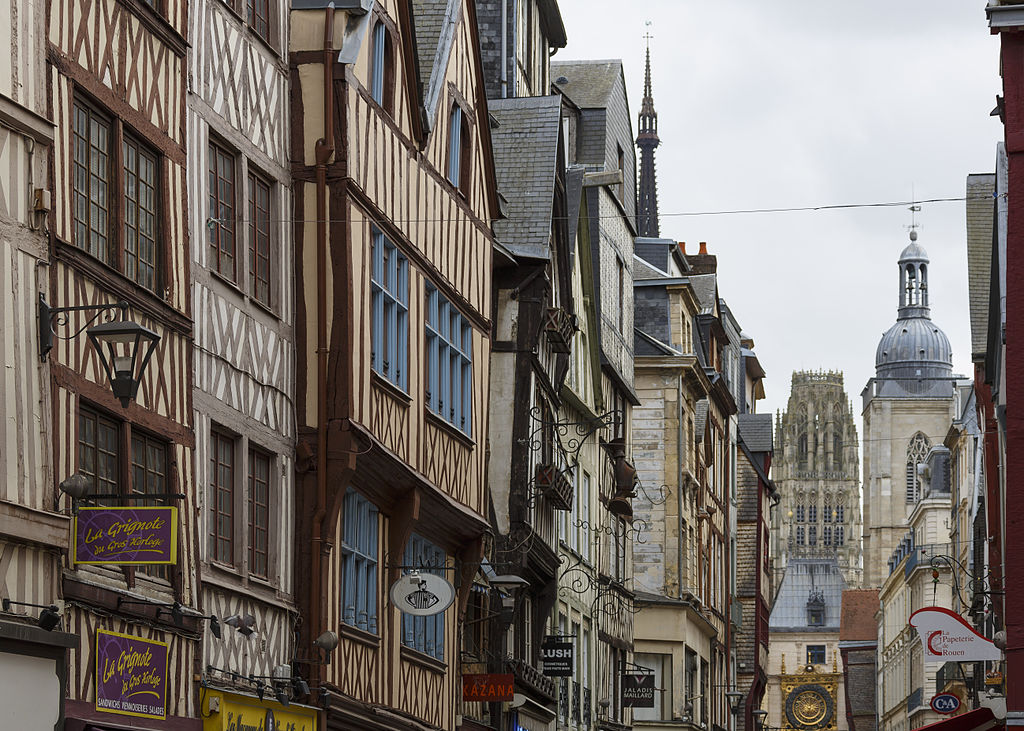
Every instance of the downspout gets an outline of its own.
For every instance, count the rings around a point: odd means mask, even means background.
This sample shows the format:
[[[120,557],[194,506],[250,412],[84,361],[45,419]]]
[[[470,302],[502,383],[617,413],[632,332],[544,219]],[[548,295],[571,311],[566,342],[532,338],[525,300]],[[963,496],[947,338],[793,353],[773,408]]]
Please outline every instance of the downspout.
[[[328,364],[327,319],[327,282],[326,278],[327,260],[327,165],[335,150],[333,139],[333,56],[334,2],[326,8],[324,34],[324,136],[315,143],[316,176],[317,254],[317,455],[317,492],[316,509],[312,521],[312,556],[310,638],[321,630],[323,622],[322,560],[323,552],[323,522],[327,512],[327,370]],[[315,664],[312,668],[319,679],[320,671]]]
[[[500,73],[501,93],[501,98],[507,98],[508,94],[507,84],[508,84],[507,38],[508,28],[508,4],[509,0],[502,0],[501,5],[501,69]]]
[[[518,58],[517,60],[518,46],[518,6],[519,0],[513,0],[512,37],[511,60],[513,69],[512,84],[512,92],[511,96],[516,97],[518,93],[517,84],[518,75],[517,70]]]

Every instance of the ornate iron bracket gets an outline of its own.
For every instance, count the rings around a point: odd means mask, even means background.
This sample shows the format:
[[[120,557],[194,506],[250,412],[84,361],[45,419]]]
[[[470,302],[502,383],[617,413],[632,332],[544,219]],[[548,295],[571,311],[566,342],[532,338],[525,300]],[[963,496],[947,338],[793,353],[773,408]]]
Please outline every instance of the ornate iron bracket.
[[[639,609],[620,585],[605,577],[598,576],[594,568],[584,564],[582,557],[570,557],[563,554],[558,558],[565,566],[559,574],[557,582],[559,596],[566,597],[571,593],[582,597],[593,592],[590,609],[592,615],[620,616],[624,613],[636,614]]]
[[[974,597],[981,596],[1004,595],[1006,591],[994,589],[991,585],[991,570],[977,576],[962,563],[950,555],[940,554],[931,557],[930,564],[933,570],[934,581],[938,583],[938,571],[942,569],[950,569],[954,590],[963,606],[973,607]],[[962,592],[962,588],[956,568],[960,569],[969,579],[967,587],[971,594],[971,601],[965,601]]]
[[[60,338],[66,340],[70,340],[83,332],[101,316],[115,310],[120,310],[124,317],[127,313],[130,305],[124,300],[115,303],[99,305],[87,305],[60,307],[53,307],[49,306],[43,293],[39,293],[38,306],[38,329],[40,356],[41,361],[45,362],[50,351],[53,347],[53,340],[56,335],[54,330],[58,326],[66,326],[69,322],[69,312],[95,312],[80,329],[70,335]]]

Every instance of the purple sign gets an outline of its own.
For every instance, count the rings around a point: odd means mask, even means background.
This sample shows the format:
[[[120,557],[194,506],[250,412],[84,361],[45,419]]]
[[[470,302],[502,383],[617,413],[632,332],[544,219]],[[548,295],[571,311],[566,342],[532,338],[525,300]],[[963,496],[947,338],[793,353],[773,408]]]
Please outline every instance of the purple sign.
[[[74,564],[114,564],[125,565],[176,564],[177,507],[159,506],[155,507],[80,507],[74,522]]]
[[[138,717],[165,719],[167,682],[168,644],[98,629],[96,641],[96,710]]]

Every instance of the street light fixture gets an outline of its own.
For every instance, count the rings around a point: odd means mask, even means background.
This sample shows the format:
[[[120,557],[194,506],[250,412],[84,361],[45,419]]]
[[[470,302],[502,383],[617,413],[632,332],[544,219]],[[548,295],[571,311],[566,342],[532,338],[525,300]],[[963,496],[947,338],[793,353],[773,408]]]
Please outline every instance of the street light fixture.
[[[768,712],[762,709],[759,709],[752,712],[752,714],[755,718],[755,727],[758,729],[765,729],[765,722]]]
[[[141,377],[151,357],[160,338],[158,334],[132,321],[114,321],[101,324],[89,329],[87,334],[98,354],[115,396],[120,400],[122,407],[127,408],[129,402],[135,399],[141,381]]]
[[[51,631],[59,624],[61,617],[61,610],[56,604],[48,605],[14,601],[7,598],[2,599],[2,609],[4,613],[10,613],[10,609],[12,605],[32,607],[41,609],[37,622],[37,626],[46,631]]]
[[[729,703],[731,712],[735,715],[738,714],[741,709],[741,705],[745,695],[742,691],[735,690],[725,692],[725,695]]]

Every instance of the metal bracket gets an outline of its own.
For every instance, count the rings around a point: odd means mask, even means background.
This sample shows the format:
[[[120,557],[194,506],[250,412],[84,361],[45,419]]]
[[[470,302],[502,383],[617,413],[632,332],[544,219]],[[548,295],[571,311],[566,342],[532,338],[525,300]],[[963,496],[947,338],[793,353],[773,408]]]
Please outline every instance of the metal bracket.
[[[100,305],[85,305],[62,307],[50,307],[46,301],[45,295],[40,292],[38,302],[38,329],[40,358],[42,362],[46,362],[48,354],[53,347],[53,339],[56,334],[54,328],[58,326],[65,326],[69,323],[68,313],[75,312],[95,312],[83,326],[73,334],[61,339],[70,339],[75,337],[85,330],[102,315],[113,310],[121,310],[123,317],[127,312],[130,306],[127,302],[122,300],[115,303]]]

